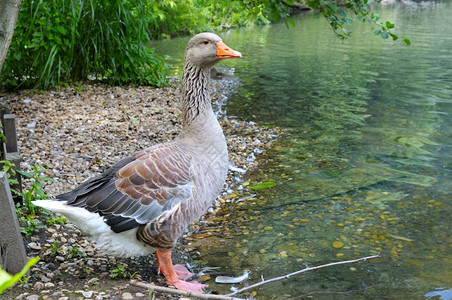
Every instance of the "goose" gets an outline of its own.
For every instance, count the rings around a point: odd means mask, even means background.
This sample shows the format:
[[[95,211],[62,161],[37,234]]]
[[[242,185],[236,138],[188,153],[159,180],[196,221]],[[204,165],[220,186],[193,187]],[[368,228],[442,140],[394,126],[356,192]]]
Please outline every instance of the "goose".
[[[71,191],[57,196],[55,200],[37,200],[33,204],[63,215],[80,229],[90,235],[98,247],[108,254],[119,257],[126,257],[150,255],[155,252],[159,273],[163,273],[167,284],[186,291],[201,293],[206,285],[192,281],[185,281],[193,275],[183,265],[172,265],[171,251],[184,230],[206,212],[223,187],[228,171],[228,153],[224,134],[212,109],[209,91],[210,79],[210,69],[222,59],[237,58],[242,57],[241,53],[230,48],[214,33],[200,33],[191,38],[186,49],[182,80],[182,128],[180,133],[174,140],[147,148],[119,161],[100,175],[87,180]]]

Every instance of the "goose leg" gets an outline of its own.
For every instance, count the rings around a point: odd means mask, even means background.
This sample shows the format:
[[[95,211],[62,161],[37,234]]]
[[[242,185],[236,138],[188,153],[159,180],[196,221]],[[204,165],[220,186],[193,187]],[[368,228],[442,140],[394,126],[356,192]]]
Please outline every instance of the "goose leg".
[[[184,267],[185,270],[181,270],[180,266],[176,267],[180,270],[175,270],[175,269],[172,263],[171,255],[171,251],[165,250],[157,250],[156,254],[159,272],[163,273],[163,274],[168,285],[172,285],[181,290],[188,291],[196,293],[202,293],[204,287],[208,287],[206,285],[191,281],[190,283],[180,279],[180,277],[185,278],[189,278],[187,273],[191,273]]]
[[[178,278],[182,280],[186,280],[194,276],[194,274],[189,271],[184,265],[180,264],[175,264],[177,265],[173,265],[173,267],[175,271]],[[156,255],[157,262],[158,268],[158,274],[162,274],[162,272],[160,268],[159,257],[159,255]]]

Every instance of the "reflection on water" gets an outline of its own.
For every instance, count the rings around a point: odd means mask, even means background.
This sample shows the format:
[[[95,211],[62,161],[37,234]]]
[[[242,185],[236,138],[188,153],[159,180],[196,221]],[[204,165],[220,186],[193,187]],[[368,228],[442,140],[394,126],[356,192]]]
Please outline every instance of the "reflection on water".
[[[452,3],[431,1],[377,6],[383,18],[395,22],[413,42],[410,47],[373,37],[368,28],[357,24],[353,38],[344,42],[339,41],[333,36],[322,17],[312,13],[296,18],[297,26],[288,30],[282,25],[232,31],[221,35],[226,42],[243,53],[242,61],[227,62],[236,68],[236,74],[244,84],[228,101],[226,108],[228,115],[255,121],[265,125],[288,128],[288,132],[266,156],[270,163],[247,176],[252,183],[273,180],[278,186],[256,192],[256,196],[238,203],[220,216],[215,226],[218,233],[199,241],[199,257],[210,266],[217,266],[237,276],[247,269],[251,271],[247,284],[282,275],[310,266],[382,253],[382,259],[354,265],[339,266],[308,273],[262,287],[257,295],[264,298],[367,299],[423,299],[429,297],[436,299],[449,299],[452,280],[452,226],[451,222],[452,164],[452,45]],[[214,284],[213,279],[209,284],[214,289],[226,293],[230,286]],[[158,47],[178,48],[171,43],[185,43],[184,39],[166,42]]]

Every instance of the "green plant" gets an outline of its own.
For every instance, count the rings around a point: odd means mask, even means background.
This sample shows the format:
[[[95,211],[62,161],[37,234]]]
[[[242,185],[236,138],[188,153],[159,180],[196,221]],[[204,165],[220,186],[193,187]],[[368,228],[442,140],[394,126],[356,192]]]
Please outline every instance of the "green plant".
[[[138,273],[139,272],[135,272],[133,273],[127,273],[130,275],[128,276],[130,280],[131,279],[135,278],[135,277]]]
[[[1,130],[0,133],[0,142],[4,142],[6,141],[6,137],[3,133],[3,130]],[[3,127],[0,123],[0,129],[3,128]],[[1,94],[0,97],[2,96]]]
[[[117,265],[114,269],[110,271],[110,278],[127,278],[130,274],[125,268],[123,265]]]
[[[21,279],[32,266],[36,264],[39,260],[39,258],[35,257],[33,259],[32,257],[20,272],[14,275],[9,274],[1,268],[0,269],[0,294],[2,294],[5,290],[13,285]]]
[[[117,85],[128,83],[160,86],[167,83],[166,72],[167,66],[156,52],[149,47],[149,29],[153,20],[148,8],[154,2],[146,0],[100,0],[94,1],[72,0],[37,0],[35,1],[23,1],[20,10],[19,17],[13,38],[1,74],[0,85],[6,88],[47,88],[66,83],[94,79]]]
[[[20,231],[27,237],[32,235],[37,229],[44,228],[44,226],[40,220],[34,215],[29,214],[27,208],[22,206],[18,203],[17,205],[16,203],[16,215],[17,213],[20,229]]]
[[[11,188],[12,193],[19,195],[24,199],[24,206],[21,202],[16,204],[16,213],[18,217],[21,232],[26,236],[30,236],[38,229],[44,227],[41,221],[36,218],[36,206],[31,202],[40,199],[46,199],[47,196],[43,190],[43,181],[53,181],[53,179],[41,175],[45,170],[37,166],[33,166],[33,171],[29,173],[22,171],[16,171],[21,175],[31,179],[32,183],[31,188],[24,192],[20,192]],[[0,161],[2,165],[2,172],[6,172],[10,186],[18,184],[17,180],[10,177],[16,175],[15,165],[9,161],[5,160]],[[45,210],[42,210],[42,216],[47,219],[47,224],[50,225],[58,223],[62,225],[67,221],[63,216],[57,217],[49,217]]]
[[[36,206],[31,202],[39,199],[47,199],[47,194],[43,190],[43,182],[47,181],[48,182],[53,182],[54,179],[40,175],[46,171],[38,166],[32,166],[33,172],[16,171],[26,177],[32,180],[31,187],[27,191],[19,193],[22,197],[24,201],[25,206],[28,210],[31,215],[36,215]]]
[[[52,250],[54,254],[60,254],[62,251],[62,247],[58,247],[58,246],[55,240],[52,243],[52,247],[51,252]]]
[[[74,246],[72,246],[69,251],[69,256],[70,258],[77,257],[81,257],[79,258],[83,257],[83,252],[78,248]]]
[[[47,225],[52,226],[50,225],[57,224],[64,225],[67,221],[67,219],[63,216],[51,216],[47,221]]]
[[[18,181],[15,179],[11,178],[11,176],[15,176],[16,174],[15,168],[15,164],[7,160],[1,160],[0,163],[2,165],[2,169],[1,172],[5,172],[6,173],[8,182],[10,186],[12,186],[18,184]],[[18,194],[18,191],[11,189],[12,193]],[[1,136],[0,138],[1,140]]]
[[[19,281],[21,285],[22,288],[25,287],[26,283],[27,284],[31,277],[30,275],[24,275]]]

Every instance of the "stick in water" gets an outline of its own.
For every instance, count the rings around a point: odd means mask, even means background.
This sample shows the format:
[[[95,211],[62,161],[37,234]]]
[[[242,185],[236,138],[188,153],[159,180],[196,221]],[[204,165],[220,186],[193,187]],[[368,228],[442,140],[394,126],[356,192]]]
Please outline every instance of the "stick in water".
[[[255,284],[245,287],[234,292],[226,295],[227,296],[233,296],[239,293],[241,293],[245,291],[268,283],[273,282],[284,279],[286,279],[292,276],[300,274],[306,272],[322,268],[338,265],[344,264],[355,263],[371,259],[378,258],[380,257],[380,253],[376,255],[365,257],[360,258],[352,260],[335,262],[317,266],[312,267],[308,267],[304,269],[282,276],[273,278],[272,279],[264,280]]]
[[[359,262],[380,257],[380,252],[376,255],[365,257],[360,258],[352,260],[335,262],[317,266],[312,267],[308,267],[304,269],[282,276],[266,280],[263,280],[263,276],[261,282],[245,287],[234,292],[226,295],[199,294],[178,290],[176,289],[158,286],[152,284],[141,282],[135,280],[131,280],[131,284],[135,286],[157,291],[165,293],[172,293],[186,296],[190,296],[201,299],[207,299],[230,300],[237,300],[241,298],[235,298],[232,296],[268,283],[289,278],[289,277],[310,271],[318,269],[332,266]]]

